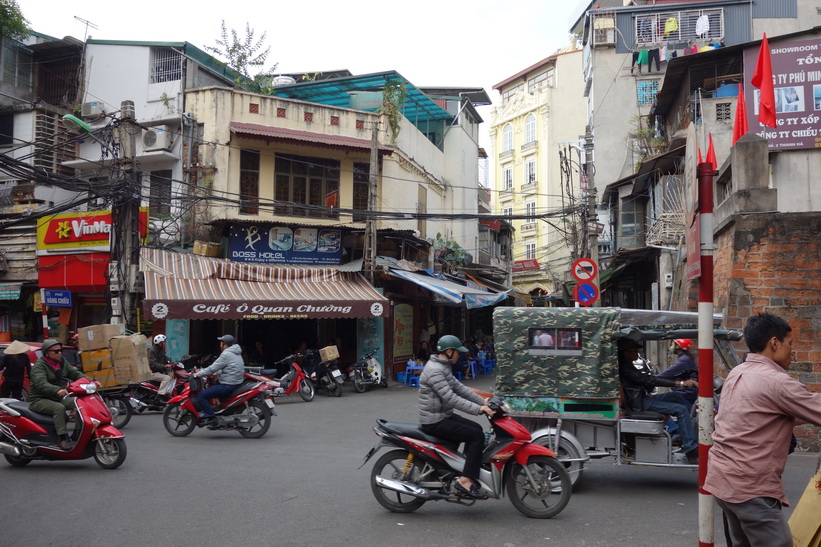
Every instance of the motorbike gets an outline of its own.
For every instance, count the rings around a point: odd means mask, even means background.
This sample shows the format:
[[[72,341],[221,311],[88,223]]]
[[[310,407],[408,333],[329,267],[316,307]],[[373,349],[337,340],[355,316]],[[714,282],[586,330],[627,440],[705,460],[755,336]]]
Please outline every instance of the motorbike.
[[[251,382],[246,382],[240,385],[227,397],[221,399],[215,407],[215,422],[207,426],[210,430],[226,430],[237,431],[245,438],[260,438],[265,435],[270,427],[272,416],[276,415],[275,406],[273,401],[275,385],[270,379],[252,374]],[[202,389],[203,380],[192,375],[180,394],[173,397],[168,401],[163,413],[163,425],[172,436],[179,437],[187,436],[198,426],[202,426],[199,416],[199,405],[194,396]]]
[[[302,360],[303,369],[308,372],[317,392],[326,393],[335,397],[342,397],[342,386],[344,382],[344,377],[337,364],[338,359],[333,359],[326,361],[320,361],[320,357],[317,351],[308,349],[305,353]]]
[[[99,384],[87,378],[81,378],[66,386],[68,396],[76,398],[73,423],[69,421],[69,427],[74,426],[69,436],[74,446],[68,450],[59,449],[57,435],[52,417],[30,411],[29,403],[7,398],[0,399],[0,451],[10,465],[20,468],[35,460],[80,460],[92,457],[102,468],[111,469],[119,467],[126,459],[127,451],[123,433],[112,425],[112,417],[97,390]]]
[[[143,382],[129,386],[128,393],[130,394],[129,402],[135,412],[141,413],[147,410],[152,411],[163,411],[170,397],[159,393],[160,381],[148,380]],[[183,386],[189,379],[191,373],[187,371],[182,363],[171,363],[167,367],[173,377],[167,388],[168,392],[172,396],[181,392]]]
[[[376,359],[375,355],[378,350],[378,347],[365,355],[351,367],[349,374],[353,382],[353,386],[356,392],[361,393],[365,392],[372,386],[378,385],[382,387],[387,387],[387,382],[384,375],[381,363]]]
[[[479,500],[464,498],[457,494],[455,484],[464,467],[466,457],[458,451],[458,443],[434,437],[424,432],[416,425],[378,420],[374,432],[382,439],[367,454],[360,468],[366,464],[376,452],[383,448],[393,448],[378,459],[373,467],[370,480],[372,492],[379,503],[391,512],[400,513],[413,512],[427,502],[440,500],[470,506]],[[481,492],[491,498],[500,499],[506,492],[515,508],[530,518],[550,518],[562,511],[570,499],[572,486],[568,473],[554,451],[533,442],[527,429],[507,415],[508,407],[501,397],[493,396],[487,404],[495,413],[489,418],[492,433],[486,433],[486,446],[482,455],[482,464],[478,481]]]
[[[290,364],[290,371],[278,379],[274,376],[278,373],[279,368],[265,369],[260,369],[258,373],[272,382],[276,386],[272,394],[276,397],[286,396],[297,392],[304,401],[309,402],[313,400],[315,396],[314,385],[300,365],[295,361],[296,355],[292,354],[275,363],[275,365],[283,365]]]

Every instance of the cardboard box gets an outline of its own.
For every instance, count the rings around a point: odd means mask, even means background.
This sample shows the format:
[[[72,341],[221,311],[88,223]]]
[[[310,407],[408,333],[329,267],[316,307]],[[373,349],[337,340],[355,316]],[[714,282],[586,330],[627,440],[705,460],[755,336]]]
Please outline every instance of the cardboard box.
[[[107,388],[119,385],[117,380],[110,350],[106,349],[92,350],[84,351],[80,352],[82,366],[84,374],[100,383],[102,388]]]
[[[221,248],[221,243],[207,242],[196,240],[193,247],[193,254],[202,256],[215,257],[219,256]]]
[[[78,339],[79,349],[84,351],[108,348],[110,339],[123,334],[123,325],[105,324],[86,327],[81,327],[78,331]]]
[[[115,336],[110,340],[112,357],[117,383],[122,384],[132,384],[141,382],[150,378],[152,374],[148,364],[147,353],[147,344],[146,337],[140,333],[128,336]]]
[[[338,359],[340,355],[337,346],[329,346],[319,349],[321,361],[329,361],[333,359]]]

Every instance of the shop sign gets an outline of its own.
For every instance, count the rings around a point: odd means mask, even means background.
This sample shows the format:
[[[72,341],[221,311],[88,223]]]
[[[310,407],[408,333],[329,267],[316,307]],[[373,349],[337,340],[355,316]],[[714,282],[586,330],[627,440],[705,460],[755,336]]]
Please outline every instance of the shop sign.
[[[4,283],[0,285],[0,300],[19,300],[21,295],[22,283]]]
[[[37,254],[41,256],[48,254],[53,255],[58,250],[67,251],[104,252],[109,250],[110,236],[112,229],[112,215],[110,210],[92,211],[74,213],[66,213],[44,218],[37,228]],[[142,207],[139,213],[139,232],[142,243],[147,241],[148,207]]]
[[[530,270],[538,270],[540,267],[538,261],[534,259],[528,259],[526,260],[519,260],[515,261],[513,266],[512,271],[515,272]]]
[[[59,307],[72,308],[72,295],[71,291],[65,290],[44,289],[45,304],[50,307]]]
[[[289,304],[273,304],[269,302],[245,302],[171,300],[155,302],[144,301],[144,309],[152,320],[169,319],[239,319],[243,320],[264,319],[301,319],[383,317],[386,310],[381,302],[355,301],[306,302]]]
[[[229,259],[238,262],[245,262],[275,264],[299,264],[319,266],[341,264],[342,256],[342,233],[340,229],[293,227],[279,226],[271,224],[232,224],[230,232]]]

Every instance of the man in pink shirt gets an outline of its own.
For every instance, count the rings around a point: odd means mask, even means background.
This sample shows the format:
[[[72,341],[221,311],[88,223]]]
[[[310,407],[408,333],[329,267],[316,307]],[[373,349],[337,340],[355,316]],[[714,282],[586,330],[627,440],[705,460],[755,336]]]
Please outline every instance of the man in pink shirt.
[[[733,546],[756,546],[777,547],[794,545],[787,520],[781,511],[782,505],[789,505],[781,479],[785,466],[794,426],[803,423],[821,424],[821,393],[813,393],[786,373],[791,363],[792,341],[791,326],[782,318],[766,312],[750,318],[744,330],[744,340],[750,351],[745,361],[730,372],[723,386],[713,436],[714,445],[710,452],[708,469],[704,488],[713,494],[726,517]]]

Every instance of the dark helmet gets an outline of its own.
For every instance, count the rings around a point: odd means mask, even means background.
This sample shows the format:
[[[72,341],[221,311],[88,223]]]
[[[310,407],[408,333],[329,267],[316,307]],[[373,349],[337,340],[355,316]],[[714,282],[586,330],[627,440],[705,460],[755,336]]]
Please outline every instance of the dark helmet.
[[[218,340],[222,342],[227,346],[231,346],[235,343],[235,339],[233,335],[227,334],[218,338]]]
[[[42,343],[41,348],[41,352],[42,352],[44,356],[52,347],[57,345],[62,346],[62,344],[58,341],[54,339],[47,339]]]
[[[468,352],[469,350],[463,346],[459,338],[453,335],[444,335],[440,337],[437,343],[437,350],[440,352],[444,351],[448,349],[454,349],[460,352]]]

